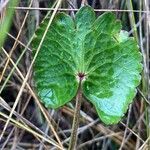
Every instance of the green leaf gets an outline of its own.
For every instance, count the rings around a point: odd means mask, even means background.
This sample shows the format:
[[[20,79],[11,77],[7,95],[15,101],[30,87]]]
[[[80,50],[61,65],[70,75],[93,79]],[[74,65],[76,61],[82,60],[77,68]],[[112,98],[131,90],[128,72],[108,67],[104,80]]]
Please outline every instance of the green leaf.
[[[73,19],[65,13],[58,13],[55,17],[47,33],[34,65],[34,76],[35,86],[39,97],[46,107],[51,108],[57,108],[72,100],[76,95],[81,78],[82,76],[82,93],[95,107],[98,114],[102,121],[107,124],[113,124],[118,122],[127,110],[128,106],[132,101],[136,93],[136,88],[140,82],[140,73],[142,69],[141,60],[142,59],[137,44],[134,39],[129,37],[126,31],[121,31],[121,25],[120,21],[116,20],[114,13],[105,13],[96,19],[94,11],[90,6],[83,6],[76,14],[75,18]],[[44,20],[35,33],[36,36],[32,43],[34,54],[39,44],[48,23],[48,20]]]

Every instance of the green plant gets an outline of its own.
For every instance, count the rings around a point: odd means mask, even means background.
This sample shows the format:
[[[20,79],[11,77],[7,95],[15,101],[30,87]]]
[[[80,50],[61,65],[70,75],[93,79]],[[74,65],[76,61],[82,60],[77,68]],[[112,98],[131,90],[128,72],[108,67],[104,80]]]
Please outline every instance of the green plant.
[[[38,91],[38,95],[47,108],[58,108],[73,99],[76,95],[81,80],[81,89],[83,94],[95,107],[101,120],[107,124],[117,123],[126,111],[129,104],[135,96],[136,88],[140,82],[140,73],[142,69],[141,60],[141,56],[137,44],[133,38],[128,36],[126,31],[121,31],[121,25],[120,21],[116,20],[114,14],[110,13],[105,13],[95,20],[95,14],[92,8],[88,6],[84,6],[77,13],[74,20],[69,16],[63,13],[58,13],[52,23],[46,36],[34,65],[34,80],[36,84],[36,90]],[[36,36],[33,41],[32,44],[34,52],[35,52],[47,24],[48,20],[45,19],[35,33]]]
[[[125,31],[121,31],[121,25],[120,21],[116,19],[114,13],[105,13],[96,19],[94,11],[90,6],[83,6],[77,13],[74,19],[73,19],[68,15],[64,13],[58,13],[55,17],[50,27],[42,44],[41,48],[34,65],[34,79],[37,92],[39,97],[47,108],[58,108],[71,100],[76,96],[77,103],[76,104],[76,111],[73,126],[72,143],[69,149],[74,147],[76,140],[76,131],[78,123],[78,118],[82,96],[83,95],[94,105],[101,120],[106,124],[113,124],[118,122],[127,110],[128,106],[132,101],[136,93],[136,86],[138,86],[141,78],[140,73],[142,69],[141,61],[142,57],[138,49],[138,46],[134,38],[128,37],[128,33]],[[35,37],[32,42],[33,52],[35,53],[49,20],[45,19],[35,33]]]

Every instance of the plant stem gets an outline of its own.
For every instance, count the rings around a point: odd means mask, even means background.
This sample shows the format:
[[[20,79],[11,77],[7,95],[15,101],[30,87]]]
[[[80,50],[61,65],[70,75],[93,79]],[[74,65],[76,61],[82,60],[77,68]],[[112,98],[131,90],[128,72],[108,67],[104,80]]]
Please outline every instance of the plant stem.
[[[78,93],[77,91],[76,99],[76,103],[74,115],[72,127],[71,139],[70,140],[69,149],[67,150],[74,150],[76,146],[77,138],[77,134],[79,133],[77,133],[79,122],[79,120],[80,110],[82,97],[81,84],[82,79],[80,79],[79,84]]]

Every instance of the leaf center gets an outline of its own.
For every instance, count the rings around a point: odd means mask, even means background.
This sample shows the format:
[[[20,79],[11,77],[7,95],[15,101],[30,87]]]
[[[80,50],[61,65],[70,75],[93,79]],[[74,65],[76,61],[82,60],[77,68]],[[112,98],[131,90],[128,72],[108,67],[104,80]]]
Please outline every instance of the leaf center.
[[[79,81],[81,81],[85,80],[86,74],[81,72],[80,71],[77,75]]]

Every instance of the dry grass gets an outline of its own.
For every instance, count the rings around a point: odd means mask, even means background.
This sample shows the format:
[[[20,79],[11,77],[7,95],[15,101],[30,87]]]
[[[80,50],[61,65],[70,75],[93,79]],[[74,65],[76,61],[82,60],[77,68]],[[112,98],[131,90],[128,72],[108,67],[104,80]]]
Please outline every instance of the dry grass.
[[[28,0],[28,2],[22,1],[16,9],[15,15],[13,19],[13,26],[8,34],[8,38],[0,53],[1,80],[0,87],[0,145],[0,149],[40,149],[38,150],[47,149],[65,149],[68,145],[70,137],[72,121],[74,109],[74,101],[58,110],[46,110],[39,101],[33,88],[32,73],[32,67],[44,38],[42,39],[36,54],[34,58],[31,61],[31,50],[30,44],[35,29],[41,21],[48,13],[52,12],[48,26],[49,27],[57,11],[65,11],[66,13],[73,14],[82,5],[89,3],[94,7],[97,14],[106,11],[113,11],[122,21],[124,29],[128,30],[130,34],[134,36],[138,42],[143,56],[143,69],[141,85],[138,88],[138,92],[134,102],[129,108],[128,112],[119,124],[111,126],[106,126],[99,120],[93,107],[90,103],[84,101],[82,105],[80,122],[80,126],[78,130],[78,136],[79,134],[77,149],[84,149],[82,150],[91,149],[95,150],[98,149],[104,149],[147,150],[150,145],[150,102],[148,98],[149,74],[149,52],[150,18],[149,7],[150,5],[148,0],[119,0],[109,1],[103,0],[96,0],[90,1],[82,0],[82,2],[75,0],[69,1],[53,0],[53,3],[46,0],[44,1]]]

